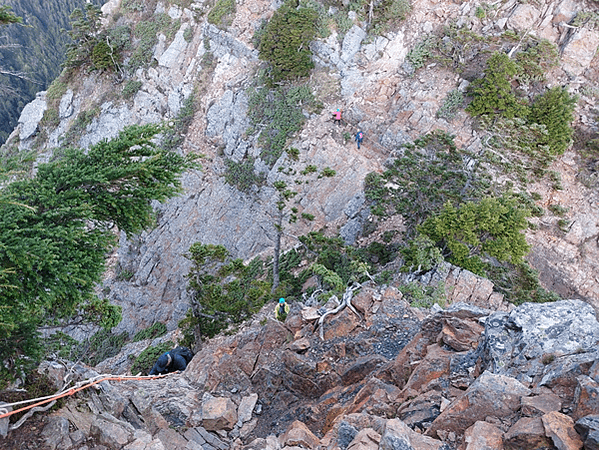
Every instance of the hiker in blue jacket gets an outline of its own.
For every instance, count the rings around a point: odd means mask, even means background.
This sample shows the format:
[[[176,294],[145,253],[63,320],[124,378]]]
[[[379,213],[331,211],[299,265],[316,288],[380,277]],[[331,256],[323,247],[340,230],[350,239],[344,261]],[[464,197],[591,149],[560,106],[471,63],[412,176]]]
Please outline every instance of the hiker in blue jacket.
[[[191,350],[185,347],[178,347],[174,349],[164,353],[160,356],[150,371],[149,375],[160,375],[178,371],[182,371],[186,369],[187,366],[193,357]]]
[[[364,136],[362,131],[361,130],[357,132],[355,136],[355,140],[357,143],[357,148],[360,149],[360,146],[363,140],[363,138]]]

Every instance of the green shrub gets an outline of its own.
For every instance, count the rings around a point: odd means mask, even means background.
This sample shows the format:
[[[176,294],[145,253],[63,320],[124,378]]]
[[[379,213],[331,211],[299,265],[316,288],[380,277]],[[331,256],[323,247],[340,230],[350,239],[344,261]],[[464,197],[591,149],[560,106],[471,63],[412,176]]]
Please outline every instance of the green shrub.
[[[383,174],[371,173],[366,176],[364,186],[365,195],[370,204],[372,213],[383,217],[400,214],[404,217],[406,229],[405,234],[406,239],[410,239],[415,233],[416,226],[426,219],[429,215],[439,212],[446,201],[461,203],[473,197],[478,197],[488,186],[488,175],[467,168],[466,162],[472,157],[468,152],[456,148],[451,135],[440,131],[435,131],[424,136],[415,141],[413,146],[406,146],[403,156],[396,158]]]
[[[317,172],[318,168],[314,165],[307,165],[300,173],[303,175],[308,175],[308,174]]]
[[[487,114],[500,115],[509,119],[516,117],[525,118],[528,114],[528,109],[524,101],[517,98],[512,91],[511,83],[518,70],[518,66],[510,59],[508,55],[502,52],[495,52],[489,59],[485,70],[484,77],[475,80],[470,86],[470,92],[473,97],[473,99],[466,109],[471,115],[476,116]]]
[[[504,295],[506,300],[517,305],[527,302],[543,303],[556,301],[560,299],[559,295],[543,288],[540,284],[537,271],[532,268],[526,261],[516,264],[507,263],[502,265],[495,265],[487,268],[487,275],[494,284],[496,290]]]
[[[522,231],[527,229],[528,223],[527,218],[530,214],[529,210],[522,207],[520,200],[507,194],[499,198],[487,197],[476,203],[470,202],[463,204],[457,208],[447,201],[440,213],[430,217],[419,227],[419,231],[430,238],[439,248],[443,249],[444,256],[452,263],[480,275],[485,275],[486,263],[490,258],[515,264],[521,263],[523,257],[530,251]]]
[[[412,9],[411,4],[409,0],[383,0],[375,4],[373,12],[374,13],[372,34],[377,35],[382,34],[405,19]]]
[[[46,97],[48,101],[60,100],[66,92],[69,86],[59,78],[56,78],[50,85],[47,89]]]
[[[149,327],[136,333],[133,338],[131,342],[138,342],[142,340],[149,339],[153,339],[165,335],[167,331],[166,325],[160,322],[157,322]]]
[[[131,371],[132,374],[136,374],[140,373],[143,375],[147,375],[150,371],[158,358],[164,353],[172,349],[174,344],[171,342],[165,342],[154,347],[149,347],[142,351],[132,364]]]
[[[129,80],[125,85],[122,92],[123,98],[128,99],[132,98],[139,91],[143,84],[141,81],[137,80]]]
[[[530,113],[528,119],[530,123],[536,123],[545,126],[547,130],[546,138],[538,140],[537,145],[545,145],[549,146],[553,155],[561,155],[572,143],[573,130],[571,126],[574,119],[573,113],[577,100],[577,96],[571,96],[563,87],[554,87],[535,98],[530,108]]]
[[[434,305],[437,304],[444,307],[446,303],[445,285],[441,283],[431,286],[426,286],[416,282],[412,282],[398,287],[400,291],[411,306],[421,308],[430,308]]]
[[[443,105],[439,109],[436,114],[437,118],[442,118],[450,120],[454,117],[456,113],[463,105],[464,101],[464,97],[461,91],[455,89],[450,91],[444,101]]]
[[[401,253],[404,258],[404,264],[401,269],[404,272],[428,272],[444,260],[440,250],[435,244],[432,239],[425,235],[419,234],[413,239],[409,241],[407,246],[402,249]]]
[[[163,147],[168,150],[175,150],[181,146],[188,129],[192,122],[196,109],[196,104],[195,100],[196,94],[195,89],[184,101],[174,121],[172,126],[165,130],[162,142]]]
[[[92,57],[91,57],[93,65],[96,70],[105,70],[114,67],[113,59],[114,55],[113,49],[104,41],[102,40],[97,42],[92,51]]]
[[[306,84],[296,86],[280,86],[272,90],[264,89],[248,89],[249,109],[249,115],[253,128],[261,130],[258,139],[258,143],[262,148],[260,157],[270,168],[279,159],[286,147],[288,139],[302,128],[305,118],[301,108],[309,108],[314,101],[314,97],[310,89]],[[290,149],[292,159],[295,152]],[[247,133],[252,134],[252,129]]]
[[[225,160],[226,169],[225,176],[225,181],[229,184],[235,187],[242,192],[250,192],[253,186],[258,186],[264,182],[264,174],[256,174],[254,167],[254,158],[249,157],[239,162],[229,159]]]
[[[160,13],[155,15],[151,20],[143,21],[138,22],[134,30],[134,37],[136,38],[135,49],[130,58],[128,65],[129,70],[133,72],[141,67],[147,67],[150,63],[152,59],[154,47],[158,41],[157,33],[168,29],[172,23],[172,19],[166,14]]]
[[[295,1],[288,1],[275,12],[262,33],[258,47],[260,59],[267,61],[270,65],[270,76],[274,83],[284,80],[289,80],[307,76],[314,66],[311,58],[312,54],[309,45],[316,35],[318,14],[314,9],[305,7],[295,8]]]
[[[187,27],[189,28],[186,28],[183,34],[183,37],[186,42],[191,42],[193,38],[193,30],[191,27]]]
[[[208,22],[214,25],[228,27],[232,22],[232,16],[235,11],[235,0],[217,0],[215,5],[209,13],[207,17]]]
[[[320,176],[327,177],[333,177],[336,175],[336,171],[328,167],[325,167],[321,172]]]
[[[555,215],[561,217],[562,217],[568,212],[568,208],[561,206],[563,205],[555,204],[551,204],[548,209]]]
[[[270,298],[270,283],[258,279],[263,272],[262,261],[255,260],[246,265],[239,259],[231,259],[228,252],[223,246],[207,245],[196,243],[190,247],[187,257],[193,263],[188,276],[193,315],[197,320],[200,334],[211,338],[232,324],[238,324],[252,317]]]
[[[435,44],[435,39],[431,36],[427,36],[424,40],[418,43],[414,46],[406,56],[406,60],[411,63],[414,69],[418,69],[424,66],[427,60],[432,57],[432,49]]]

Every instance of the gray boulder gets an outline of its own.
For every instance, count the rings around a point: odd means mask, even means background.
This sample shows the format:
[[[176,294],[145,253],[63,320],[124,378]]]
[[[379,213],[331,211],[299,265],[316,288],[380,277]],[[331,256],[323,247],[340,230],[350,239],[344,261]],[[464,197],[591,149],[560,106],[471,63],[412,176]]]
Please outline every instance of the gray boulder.
[[[569,367],[576,366],[594,360],[595,343],[599,340],[599,323],[596,319],[594,309],[588,304],[578,300],[566,300],[558,302],[542,304],[530,303],[523,304],[509,313],[496,312],[488,317],[485,324],[484,337],[478,348],[484,368],[494,373],[510,376],[527,383],[533,382],[548,385]]]

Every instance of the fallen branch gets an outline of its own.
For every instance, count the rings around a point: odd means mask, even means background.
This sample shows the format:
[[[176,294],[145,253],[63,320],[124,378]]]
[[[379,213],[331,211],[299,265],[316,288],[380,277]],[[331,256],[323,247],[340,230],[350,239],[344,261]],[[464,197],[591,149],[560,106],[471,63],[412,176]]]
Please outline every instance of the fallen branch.
[[[319,333],[321,340],[324,340],[324,328],[323,324],[325,319],[328,315],[335,314],[343,310],[346,306],[353,312],[361,319],[360,315],[351,303],[353,293],[362,286],[358,283],[353,283],[352,285],[347,287],[345,292],[343,295],[342,300],[339,306],[332,310],[328,311],[321,316],[318,322],[318,327],[320,327]]]

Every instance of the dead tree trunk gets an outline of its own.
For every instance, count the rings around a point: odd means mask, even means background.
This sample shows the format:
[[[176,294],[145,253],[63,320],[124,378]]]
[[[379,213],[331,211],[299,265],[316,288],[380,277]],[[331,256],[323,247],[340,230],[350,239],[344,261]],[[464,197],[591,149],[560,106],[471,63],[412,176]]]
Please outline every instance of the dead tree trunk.
[[[324,340],[324,321],[327,316],[332,314],[336,314],[345,308],[346,306],[360,318],[362,317],[360,315],[351,303],[353,297],[353,293],[361,287],[361,284],[355,283],[347,287],[345,292],[342,297],[342,300],[339,306],[332,310],[328,311],[321,316],[318,322],[318,327],[320,328],[319,333],[321,340]]]

